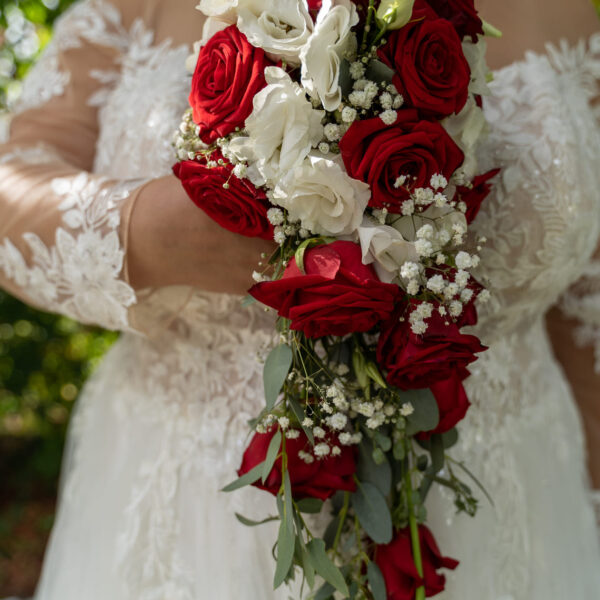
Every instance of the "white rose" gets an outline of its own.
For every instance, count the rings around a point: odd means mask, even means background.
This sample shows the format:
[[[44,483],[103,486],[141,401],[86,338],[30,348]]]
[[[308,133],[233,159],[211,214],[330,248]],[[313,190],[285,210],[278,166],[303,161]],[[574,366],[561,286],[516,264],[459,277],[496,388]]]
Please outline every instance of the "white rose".
[[[235,22],[237,14],[236,10],[239,4],[238,0],[201,0],[195,8],[208,17],[220,17],[230,19],[232,23]]]
[[[247,136],[235,138],[229,145],[229,150],[240,160],[249,161],[248,175],[254,184],[261,185],[267,181],[277,181],[288,172],[301,165],[313,147],[317,145],[323,137],[323,127],[321,123],[324,112],[315,110],[306,98],[304,90],[290,78],[285,71],[277,67],[266,67],[265,72],[266,86],[254,97],[252,114],[247,118],[245,126]]]
[[[240,31],[244,33],[252,45],[262,48],[274,60],[282,59],[293,65],[299,65],[301,48],[306,44],[313,29],[313,22],[310,16],[306,0],[278,0],[274,2],[270,0],[242,0],[237,8],[238,18],[237,24]]]
[[[287,174],[274,191],[274,203],[287,209],[292,219],[301,221],[301,226],[316,234],[335,236],[348,235],[354,232],[359,226],[370,197],[370,187],[361,181],[351,178],[336,161],[311,155],[303,164]]]
[[[302,63],[302,83],[312,96],[319,98],[326,110],[333,111],[339,106],[342,96],[339,84],[340,66],[341,60],[348,53],[356,51],[356,39],[351,29],[359,20],[355,5],[349,0],[324,0],[316,21],[315,30],[302,50],[300,56]]]
[[[399,270],[405,262],[419,262],[419,257],[414,244],[404,239],[400,232],[391,226],[375,224],[366,216],[358,230],[358,236],[362,251],[362,263],[367,264],[373,263],[380,280],[386,283],[391,283],[398,275]]]
[[[461,149],[465,155],[465,159],[461,169],[465,174],[466,179],[470,180],[477,174],[478,168],[476,153],[478,143],[482,136],[487,133],[486,121],[482,109],[478,107],[472,95],[469,95],[466,105],[458,115],[453,115],[442,121],[442,125],[455,142]]]

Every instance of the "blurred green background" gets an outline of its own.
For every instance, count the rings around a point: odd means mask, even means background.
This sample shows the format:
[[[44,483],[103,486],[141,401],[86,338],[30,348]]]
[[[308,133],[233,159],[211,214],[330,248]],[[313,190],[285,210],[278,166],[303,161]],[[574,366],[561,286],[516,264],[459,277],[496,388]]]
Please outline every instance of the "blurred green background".
[[[13,595],[24,597],[32,595],[36,583],[47,537],[52,524],[58,478],[66,428],[73,404],[83,383],[109,346],[115,341],[117,334],[87,328],[69,319],[36,311],[0,290],[0,598]],[[51,37],[52,23],[74,0],[0,0],[0,117],[13,107],[20,94],[22,78]]]

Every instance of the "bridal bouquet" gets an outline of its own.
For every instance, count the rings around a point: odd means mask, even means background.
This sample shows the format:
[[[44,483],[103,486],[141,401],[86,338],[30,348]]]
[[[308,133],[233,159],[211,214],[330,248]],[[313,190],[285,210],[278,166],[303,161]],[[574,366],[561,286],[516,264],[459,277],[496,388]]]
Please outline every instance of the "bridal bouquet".
[[[461,330],[477,322],[476,301],[485,302],[490,295],[470,272],[478,265],[481,242],[467,232],[498,171],[478,175],[477,145],[486,128],[479,97],[487,91],[484,26],[470,0],[201,0],[198,8],[208,18],[190,66],[193,71],[190,105],[174,141],[179,161],[173,169],[194,202],[223,227],[240,234],[275,240],[278,249],[260,265],[250,297],[277,311],[278,342],[264,363],[265,407],[251,423],[253,435],[241,462],[238,479],[224,489],[231,491],[250,484],[275,495],[279,514],[265,519],[280,521],[276,548],[275,588],[301,573],[311,598],[421,599],[444,590],[445,578],[440,569],[454,569],[459,563],[442,555],[427,525],[426,498],[433,484],[447,487],[454,496],[457,509],[473,516],[478,502],[463,477],[471,477],[467,467],[447,454],[458,438],[456,427],[470,406],[463,384],[469,366],[485,348],[478,338]],[[313,513],[329,516],[329,524],[314,531]],[[259,524],[237,515],[247,526]],[[316,574],[325,582],[316,590]]]

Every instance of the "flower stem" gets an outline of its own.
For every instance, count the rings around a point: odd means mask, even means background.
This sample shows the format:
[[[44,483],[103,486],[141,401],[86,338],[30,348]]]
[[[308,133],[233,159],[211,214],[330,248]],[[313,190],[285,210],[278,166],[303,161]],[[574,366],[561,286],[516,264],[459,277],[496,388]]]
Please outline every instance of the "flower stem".
[[[407,465],[404,476],[407,499],[409,519],[409,525],[413,555],[417,572],[420,578],[423,578],[423,567],[421,549],[418,527],[413,501],[413,492],[412,481],[410,471],[410,459],[407,458]],[[415,600],[425,600],[426,596],[424,584],[417,589],[416,593]],[[410,456],[409,449],[409,444],[407,443],[406,453],[408,458]]]
[[[336,533],[333,545],[333,549],[337,554],[337,550],[343,528],[344,523],[346,518],[349,506],[350,500],[350,493],[345,491],[344,498],[344,503],[342,508],[339,514],[340,519]]]

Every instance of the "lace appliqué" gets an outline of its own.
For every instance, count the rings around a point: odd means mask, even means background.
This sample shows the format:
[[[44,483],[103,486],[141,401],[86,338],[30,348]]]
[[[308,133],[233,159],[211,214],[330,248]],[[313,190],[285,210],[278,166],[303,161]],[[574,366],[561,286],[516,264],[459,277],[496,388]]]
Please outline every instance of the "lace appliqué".
[[[120,279],[123,266],[124,252],[119,241],[120,206],[134,188],[140,185],[141,181],[129,181],[113,185],[106,185],[106,179],[92,179],[86,172],[75,177],[55,179],[52,183],[53,192],[64,199],[59,207],[64,225],[56,230],[54,247],[48,248],[36,234],[26,232],[23,236],[31,254],[30,267],[13,243],[6,238],[0,248],[0,265],[7,277],[26,290],[32,302],[55,312],[66,314],[82,322],[98,323],[109,329],[128,329],[127,308],[135,303],[135,293],[129,285]]]
[[[127,44],[127,35],[122,25],[119,11],[111,4],[103,0],[85,0],[76,4],[57,20],[53,37],[40,58],[31,69],[24,83],[22,93],[16,108],[18,112],[43,104],[52,98],[63,94],[71,78],[70,73],[61,69],[59,56],[61,52],[81,47],[83,42],[112,47],[124,52]]]

